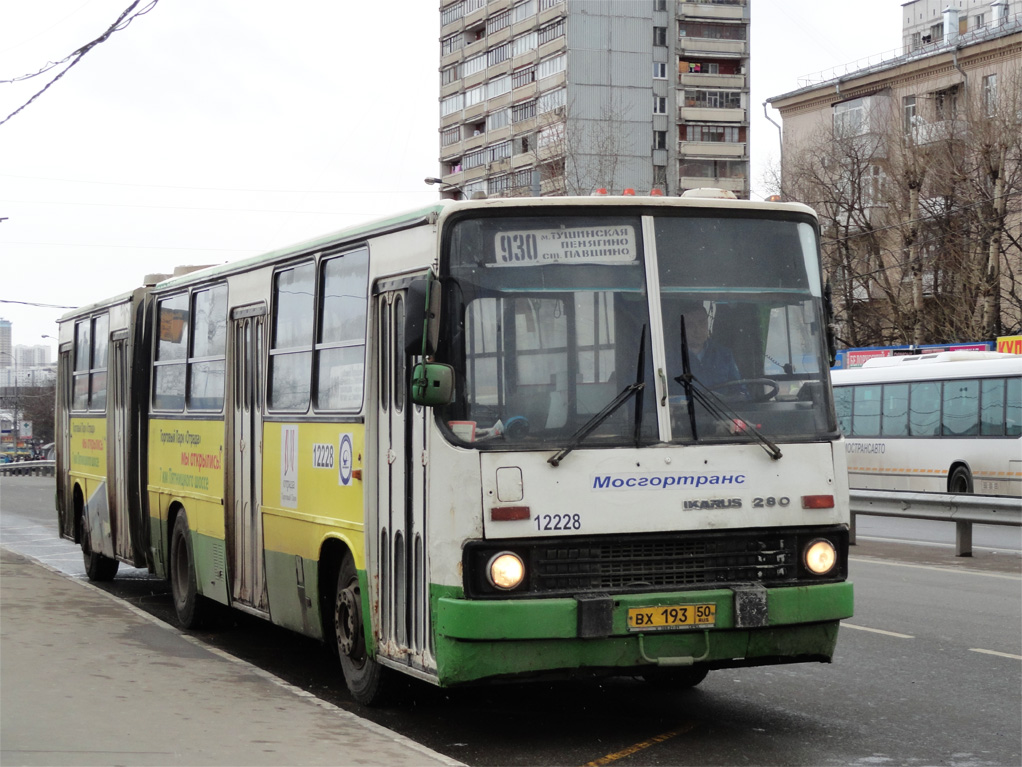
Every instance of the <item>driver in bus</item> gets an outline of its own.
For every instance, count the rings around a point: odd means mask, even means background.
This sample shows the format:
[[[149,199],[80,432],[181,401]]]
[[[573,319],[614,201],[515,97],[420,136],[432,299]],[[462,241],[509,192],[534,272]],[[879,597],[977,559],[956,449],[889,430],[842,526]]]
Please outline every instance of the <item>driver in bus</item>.
[[[732,353],[727,347],[718,344],[710,337],[708,314],[702,302],[690,302],[683,306],[682,313],[687,341],[690,370],[695,379],[709,389],[727,383],[740,380],[741,377]]]

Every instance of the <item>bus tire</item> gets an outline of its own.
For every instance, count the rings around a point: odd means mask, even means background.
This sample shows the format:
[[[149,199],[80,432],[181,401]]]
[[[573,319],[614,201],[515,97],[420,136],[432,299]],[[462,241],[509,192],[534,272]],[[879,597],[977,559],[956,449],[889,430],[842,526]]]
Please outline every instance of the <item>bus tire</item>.
[[[175,611],[181,626],[187,629],[201,628],[207,623],[209,611],[208,600],[198,593],[195,563],[189,526],[186,514],[182,509],[176,516],[171,536],[170,547],[170,578]]]
[[[102,554],[93,551],[91,545],[91,538],[87,516],[83,507],[80,518],[80,538],[85,570],[89,580],[98,582],[113,580],[119,568],[119,562]]]
[[[368,706],[380,705],[386,701],[393,672],[383,667],[371,658],[367,650],[360,589],[357,572],[351,554],[345,554],[338,573],[334,612],[334,627],[338,654],[345,682],[355,701]]]
[[[709,669],[704,666],[691,666],[687,667],[664,669],[659,669],[641,674],[643,680],[658,689],[667,690],[680,690],[693,688],[701,683],[707,677]]]
[[[949,473],[948,486],[948,494],[972,494],[974,490],[973,478],[969,469],[963,465],[958,465]]]

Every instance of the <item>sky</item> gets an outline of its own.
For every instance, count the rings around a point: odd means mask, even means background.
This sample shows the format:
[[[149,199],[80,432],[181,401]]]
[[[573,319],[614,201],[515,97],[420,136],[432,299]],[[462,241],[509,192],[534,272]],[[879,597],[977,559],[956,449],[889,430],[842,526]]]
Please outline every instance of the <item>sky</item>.
[[[438,175],[439,3],[435,0],[399,0],[393,3],[305,0],[158,0],[153,8],[91,49],[43,94],[0,126],[0,290],[0,317],[12,322],[13,345],[48,344],[56,357],[57,318],[71,308],[132,290],[147,274],[171,271],[177,265],[218,264],[243,258],[357,223],[435,201],[439,194],[423,178]],[[778,129],[763,116],[763,101],[799,88],[811,77],[898,49],[901,38],[901,0],[751,0],[751,143],[753,199],[768,195],[765,170],[779,157]],[[4,0],[0,39],[0,82],[37,72],[101,36],[134,0]],[[0,83],[0,121],[19,108],[59,70],[29,79]]]

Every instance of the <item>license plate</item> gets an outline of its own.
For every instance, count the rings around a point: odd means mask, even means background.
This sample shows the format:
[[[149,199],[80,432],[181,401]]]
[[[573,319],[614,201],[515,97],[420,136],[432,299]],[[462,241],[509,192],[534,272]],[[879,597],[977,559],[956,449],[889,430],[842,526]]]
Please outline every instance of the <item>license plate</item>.
[[[669,630],[696,627],[711,627],[715,624],[716,604],[666,605],[628,609],[628,631]]]

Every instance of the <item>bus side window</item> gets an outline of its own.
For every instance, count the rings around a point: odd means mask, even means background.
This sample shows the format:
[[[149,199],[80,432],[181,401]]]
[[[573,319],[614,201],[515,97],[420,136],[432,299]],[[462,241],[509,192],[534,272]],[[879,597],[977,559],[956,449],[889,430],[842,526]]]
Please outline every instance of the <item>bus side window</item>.
[[[1002,436],[1007,425],[1005,417],[1004,405],[1005,389],[1005,379],[986,379],[981,382],[980,427],[980,433],[985,436]]]
[[[944,382],[943,395],[942,436],[971,436],[979,433],[979,380],[949,380]]]
[[[908,436],[908,411],[909,389],[908,384],[884,384],[883,392],[882,435],[887,436]]]
[[[853,432],[855,436],[878,436],[880,432],[881,398],[881,385],[858,385],[854,389],[853,414]]]
[[[1006,384],[1005,431],[1007,436],[1022,436],[1022,377],[1015,377],[1007,380]]]
[[[909,418],[910,432],[912,436],[935,436],[939,433],[940,417],[940,405],[941,399],[939,383],[926,382],[924,383],[911,383],[910,388],[910,405]]]
[[[850,386],[843,386],[834,388],[834,397],[836,414],[841,431],[847,436],[851,436],[852,404],[852,396],[854,387]]]

